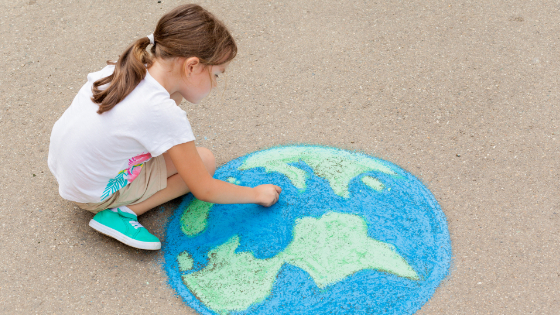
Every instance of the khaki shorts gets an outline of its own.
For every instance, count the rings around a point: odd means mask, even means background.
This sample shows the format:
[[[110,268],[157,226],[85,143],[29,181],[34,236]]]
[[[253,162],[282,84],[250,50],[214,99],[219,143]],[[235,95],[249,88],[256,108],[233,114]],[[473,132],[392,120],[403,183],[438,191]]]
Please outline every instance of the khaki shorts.
[[[133,205],[144,201],[149,198],[157,192],[167,187],[167,172],[165,160],[163,155],[161,155],[151,159],[144,164],[140,173],[133,182],[122,188],[113,194],[107,199],[99,203],[74,203],[82,209],[96,213],[109,208],[114,208],[125,205]]]

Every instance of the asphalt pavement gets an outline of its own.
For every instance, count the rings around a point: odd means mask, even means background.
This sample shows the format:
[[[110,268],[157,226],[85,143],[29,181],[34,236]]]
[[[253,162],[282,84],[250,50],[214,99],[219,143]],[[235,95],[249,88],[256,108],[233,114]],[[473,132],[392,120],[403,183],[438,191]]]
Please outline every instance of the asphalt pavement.
[[[207,0],[198,2],[224,21],[238,42],[239,54],[228,69],[224,84],[198,105],[183,102],[199,144],[213,150],[219,165],[257,150],[285,144],[317,144],[362,152],[395,163],[420,179],[433,193],[447,217],[454,255],[451,272],[418,314],[557,314],[560,308],[559,181],[560,157],[559,99],[560,57],[560,4],[556,1],[323,1]],[[2,0],[0,10],[0,138],[0,314],[195,314],[168,286],[161,253],[134,250],[88,228],[91,214],[58,197],[58,186],[47,165],[50,131],[90,73],[103,68],[107,60],[115,60],[129,43],[152,32],[161,14],[184,2],[166,1]],[[142,216],[139,221],[164,240],[166,220],[180,201],[175,200]]]

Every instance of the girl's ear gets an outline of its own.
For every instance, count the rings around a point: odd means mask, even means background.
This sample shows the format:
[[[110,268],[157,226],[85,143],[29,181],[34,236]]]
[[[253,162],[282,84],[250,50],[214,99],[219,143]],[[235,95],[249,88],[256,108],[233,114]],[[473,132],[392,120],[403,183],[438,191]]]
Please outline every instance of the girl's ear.
[[[195,70],[200,64],[200,62],[199,58],[195,57],[190,57],[186,59],[183,64],[183,70],[186,76],[189,77]]]

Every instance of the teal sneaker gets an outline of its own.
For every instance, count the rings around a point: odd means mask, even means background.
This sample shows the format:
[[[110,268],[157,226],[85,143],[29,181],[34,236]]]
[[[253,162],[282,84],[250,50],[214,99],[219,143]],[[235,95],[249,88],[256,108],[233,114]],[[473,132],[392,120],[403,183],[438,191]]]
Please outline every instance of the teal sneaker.
[[[158,250],[161,248],[161,244],[158,238],[153,235],[137,221],[137,216],[129,213],[123,212],[118,208],[118,212],[114,212],[110,209],[106,209],[96,214],[89,223],[89,226],[101,233],[114,238],[127,245],[137,248],[147,250]]]

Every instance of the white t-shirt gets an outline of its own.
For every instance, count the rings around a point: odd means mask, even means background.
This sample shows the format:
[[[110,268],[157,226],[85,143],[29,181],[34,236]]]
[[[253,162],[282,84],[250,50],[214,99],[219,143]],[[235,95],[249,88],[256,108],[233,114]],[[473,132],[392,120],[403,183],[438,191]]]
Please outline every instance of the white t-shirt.
[[[99,203],[121,188],[132,182],[138,175],[144,163],[152,157],[158,156],[177,144],[189,142],[195,139],[186,114],[170,97],[169,93],[149,73],[127,97],[110,110],[101,114],[96,114],[99,106],[91,101],[93,82],[108,76],[114,71],[114,66],[108,66],[100,71],[88,75],[86,84],[81,88],[70,106],[55,124],[51,133],[48,161],[49,168],[58,181],[60,195],[67,200],[83,203]]]

